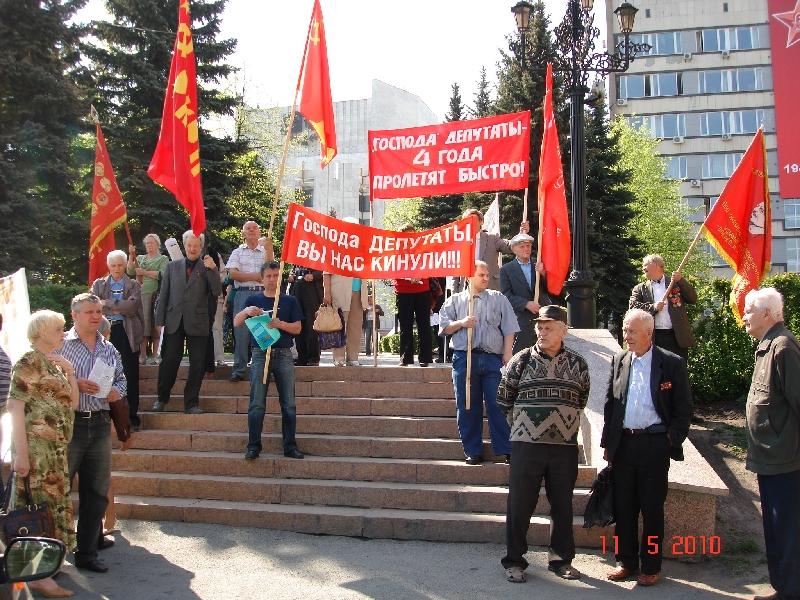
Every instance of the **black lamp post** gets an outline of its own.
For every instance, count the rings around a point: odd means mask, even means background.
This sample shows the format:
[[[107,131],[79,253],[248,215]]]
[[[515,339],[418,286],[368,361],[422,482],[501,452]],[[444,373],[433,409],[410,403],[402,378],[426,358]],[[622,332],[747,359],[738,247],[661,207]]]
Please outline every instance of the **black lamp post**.
[[[594,18],[592,12],[594,0],[568,0],[568,7],[564,20],[554,31],[557,54],[553,67],[554,71],[562,73],[570,98],[570,130],[573,269],[565,283],[569,324],[576,328],[594,328],[596,324],[595,290],[597,286],[589,269],[586,226],[587,220],[585,195],[586,189],[584,123],[584,107],[589,90],[586,84],[590,73],[595,73],[602,77],[610,73],[626,71],[638,53],[650,51],[650,45],[630,42],[629,38],[638,9],[626,1],[615,10],[624,39],[616,45],[613,52],[595,52],[595,42],[600,32],[593,24]],[[532,5],[521,0],[512,8],[522,40],[523,58],[525,53],[525,32],[529,26]]]

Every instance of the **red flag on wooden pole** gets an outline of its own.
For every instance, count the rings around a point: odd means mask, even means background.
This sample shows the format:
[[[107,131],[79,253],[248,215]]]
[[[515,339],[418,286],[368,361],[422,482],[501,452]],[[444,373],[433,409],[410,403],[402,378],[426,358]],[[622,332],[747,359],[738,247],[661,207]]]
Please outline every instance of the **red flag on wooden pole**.
[[[200,159],[197,92],[196,85],[196,67],[191,28],[191,20],[188,0],[181,0],[178,13],[178,28],[168,80],[159,139],[147,173],[153,181],[172,192],[176,198],[189,212],[192,229],[197,236],[205,230],[206,223],[200,175]]]
[[[546,91],[543,108],[543,121],[544,129],[540,157],[538,191],[539,217],[539,244],[540,260],[544,263],[548,291],[555,295],[560,294],[565,280],[568,274],[571,256],[571,239],[558,134],[553,112],[552,87],[552,64],[548,63],[546,74]]]
[[[735,271],[730,300],[731,307],[737,319],[741,322],[747,292],[758,288],[764,276],[770,271],[772,238],[770,201],[763,130],[759,129],[718,199],[702,226],[702,231],[709,242]]]
[[[89,284],[108,273],[106,258],[108,253],[115,249],[114,230],[118,225],[127,222],[127,212],[116,181],[99,122],[95,121],[96,127],[96,155],[94,165],[94,180],[92,198],[89,245],[89,259],[88,280]],[[95,118],[96,114],[92,108],[92,114]]]
[[[337,148],[333,107],[330,85],[325,29],[319,0],[315,0],[307,40],[303,64],[301,70],[302,88],[299,112],[308,120],[320,139],[321,151],[321,167],[327,166],[337,153]]]

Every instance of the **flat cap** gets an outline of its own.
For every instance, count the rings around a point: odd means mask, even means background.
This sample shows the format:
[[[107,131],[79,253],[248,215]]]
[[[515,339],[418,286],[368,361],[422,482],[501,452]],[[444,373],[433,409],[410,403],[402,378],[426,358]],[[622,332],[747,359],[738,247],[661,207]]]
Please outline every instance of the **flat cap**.
[[[567,324],[567,312],[565,308],[557,305],[548,305],[540,308],[539,313],[537,318],[533,319],[535,321],[560,321]]]

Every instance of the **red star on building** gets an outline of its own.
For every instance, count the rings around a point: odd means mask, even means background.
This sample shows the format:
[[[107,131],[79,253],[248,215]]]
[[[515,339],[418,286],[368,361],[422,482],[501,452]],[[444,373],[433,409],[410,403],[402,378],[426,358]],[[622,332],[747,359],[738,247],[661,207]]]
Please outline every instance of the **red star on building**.
[[[773,14],[772,16],[782,23],[789,29],[786,47],[788,48],[797,43],[800,42],[800,0],[797,0],[794,10],[786,12]]]

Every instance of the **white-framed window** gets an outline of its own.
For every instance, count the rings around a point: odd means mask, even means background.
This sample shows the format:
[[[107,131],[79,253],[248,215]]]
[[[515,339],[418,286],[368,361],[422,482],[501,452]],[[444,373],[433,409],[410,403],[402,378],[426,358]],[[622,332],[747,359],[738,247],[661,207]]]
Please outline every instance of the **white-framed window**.
[[[652,55],[667,55],[680,54],[684,53],[681,33],[677,31],[670,31],[669,32],[638,34],[631,34],[629,37],[631,43],[645,43],[651,45],[651,50],[645,54]],[[617,44],[624,40],[624,36],[618,34],[616,37]]]
[[[729,178],[732,174],[742,157],[744,153],[720,153],[716,154],[708,154],[703,156],[702,165],[702,179]]]
[[[793,238],[786,238],[786,265],[787,271],[794,272],[800,272],[800,238],[795,237]]]
[[[719,111],[704,113],[700,113],[701,136],[713,136],[720,135],[724,133],[734,134],[749,133],[755,133],[760,125],[764,124],[765,116],[765,111],[761,109],[753,109],[749,110],[729,111]]]
[[[621,98],[637,98],[659,96],[674,96],[682,94],[682,73],[673,72],[669,73],[662,73],[650,75],[629,75],[618,77],[618,96]]]
[[[666,164],[666,177],[670,179],[678,179],[682,180],[687,178],[687,160],[686,156],[666,156],[664,157]]]
[[[760,31],[757,26],[742,26],[727,28],[705,29],[698,32],[698,48],[704,52],[717,52],[725,50],[748,50],[756,48],[761,48],[766,46],[766,40],[761,40]]]
[[[699,71],[698,76],[698,92],[710,94],[743,91],[756,91],[764,89],[764,70],[760,67],[745,67],[745,68]]]
[[[784,201],[784,229],[791,229],[800,228],[800,199],[788,199]]]
[[[660,115],[638,115],[626,117],[632,127],[637,129],[644,128],[650,132],[656,138],[661,138],[665,139],[677,136],[686,136],[685,118],[685,114],[664,114]]]

